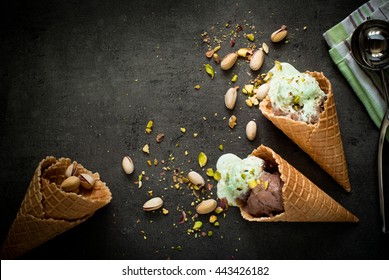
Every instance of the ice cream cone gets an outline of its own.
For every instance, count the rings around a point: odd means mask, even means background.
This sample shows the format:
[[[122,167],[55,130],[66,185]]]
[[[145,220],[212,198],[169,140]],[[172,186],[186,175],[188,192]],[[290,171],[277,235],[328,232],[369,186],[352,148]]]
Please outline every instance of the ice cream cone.
[[[240,206],[242,217],[248,221],[267,222],[283,221],[290,222],[357,222],[358,218],[356,217],[328,195],[272,150],[262,145],[252,152],[252,155],[262,158],[268,163],[277,166],[284,184],[282,189],[284,208],[284,212],[272,217],[254,217],[245,211],[245,206]]]
[[[81,190],[80,194],[65,192],[58,187],[64,180],[67,167],[71,164],[71,160],[67,158],[63,158],[57,159],[53,157],[48,157],[40,162],[35,172],[16,217],[11,227],[1,250],[1,259],[13,259],[36,247],[86,220],[93,215],[95,211],[109,203],[112,197],[109,189],[104,182],[101,181],[98,173],[93,174],[82,166],[81,164],[77,164],[77,174],[87,173],[95,179],[95,183],[92,190]]]
[[[320,114],[318,122],[314,125],[299,121],[295,121],[288,117],[274,115],[272,104],[268,95],[260,104],[260,109],[264,116],[267,118],[303,150],[330,175],[347,191],[351,191],[351,187],[349,179],[347,166],[339,127],[334,98],[330,81],[322,73],[316,72],[306,72],[318,81],[320,87],[327,95],[327,99],[324,104],[324,111]]]

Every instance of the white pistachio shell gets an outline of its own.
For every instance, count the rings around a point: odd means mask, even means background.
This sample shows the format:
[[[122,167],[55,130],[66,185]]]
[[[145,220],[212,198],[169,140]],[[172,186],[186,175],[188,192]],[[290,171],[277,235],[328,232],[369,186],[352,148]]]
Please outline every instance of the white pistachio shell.
[[[133,161],[129,156],[125,156],[124,158],[123,156],[122,163],[122,167],[125,173],[128,174],[128,175],[133,173],[135,165],[134,167],[134,165]]]
[[[234,109],[236,103],[237,97],[237,89],[235,88],[229,88],[225,95],[225,106],[229,109],[231,110]]]
[[[83,188],[88,189],[88,190],[93,188],[95,181],[93,177],[91,175],[83,173],[84,174],[80,174],[78,177],[80,181],[80,184]]]
[[[264,53],[262,48],[261,48],[255,52],[252,57],[250,61],[250,66],[251,70],[255,71],[259,70],[262,66],[264,61]]]
[[[203,177],[198,173],[194,171],[192,171],[188,173],[188,178],[191,183],[199,186],[203,186],[205,185],[205,181]]]
[[[260,87],[256,89],[256,98],[260,101],[264,99],[267,95],[269,91],[270,87],[270,83],[265,83],[260,86]]]
[[[76,175],[77,171],[77,164],[78,163],[74,162],[68,166],[65,172],[65,177],[68,178],[71,176],[72,176]]]
[[[71,176],[64,180],[60,186],[61,189],[66,192],[73,192],[78,193],[79,191],[80,181],[78,177],[74,176]]]
[[[250,121],[246,126],[246,135],[247,137],[250,141],[255,139],[257,132],[257,126],[255,122],[254,121]]]
[[[222,70],[228,70],[233,67],[238,57],[238,54],[234,53],[229,53],[223,58],[220,64]]]
[[[207,199],[209,200],[204,200],[200,203],[197,205],[196,210],[198,214],[206,214],[210,213],[216,209],[217,205],[217,201],[214,199]]]
[[[156,210],[162,207],[163,203],[163,200],[159,197],[155,197],[149,200],[145,203],[144,202],[143,209],[145,211],[151,211]]]

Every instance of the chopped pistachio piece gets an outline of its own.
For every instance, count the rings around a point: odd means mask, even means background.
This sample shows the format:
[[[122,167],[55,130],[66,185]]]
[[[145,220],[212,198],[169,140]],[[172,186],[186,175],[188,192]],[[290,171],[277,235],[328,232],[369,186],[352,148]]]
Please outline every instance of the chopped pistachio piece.
[[[209,236],[209,237],[213,235],[213,231],[208,231],[207,235]]]
[[[167,215],[169,212],[170,211],[164,208],[162,208],[162,213],[165,215]]]
[[[209,222],[213,224],[214,223],[217,221],[217,216],[213,215],[211,215],[209,219]]]
[[[198,156],[198,160],[200,167],[204,167],[206,165],[207,161],[207,157],[205,153],[204,152],[200,152]]]
[[[146,133],[150,134],[152,132],[153,122],[152,120],[149,120],[146,126]]]
[[[222,144],[219,145],[219,150],[222,151],[224,150],[224,145]]]
[[[231,80],[231,82],[236,82],[238,79],[238,75],[234,74]]]
[[[215,227],[219,227],[220,225],[219,221],[215,221],[214,224]]]
[[[200,230],[202,226],[202,222],[201,221],[197,221],[194,223],[193,230]]]
[[[206,171],[206,174],[211,177],[215,176],[214,175],[214,172],[212,168],[208,168]]]
[[[202,87],[201,86],[197,84],[197,86],[196,84],[194,88],[197,90],[198,90]]]
[[[210,75],[213,80],[214,77],[214,71],[213,67],[209,64],[204,64],[205,69],[206,73]]]
[[[250,33],[251,34],[247,34],[247,39],[251,40],[249,41],[254,41],[255,37],[254,34]]]
[[[144,153],[149,154],[150,153],[149,146],[147,143],[145,146],[144,144],[144,147],[142,149]]]
[[[258,184],[259,183],[255,180],[253,180],[249,182],[248,185],[250,189],[251,189],[255,188]]]
[[[221,173],[217,170],[214,174],[214,176],[213,176],[216,181],[219,181],[221,178]]]
[[[216,214],[221,214],[219,213],[223,212],[223,208],[219,206],[214,210]]]

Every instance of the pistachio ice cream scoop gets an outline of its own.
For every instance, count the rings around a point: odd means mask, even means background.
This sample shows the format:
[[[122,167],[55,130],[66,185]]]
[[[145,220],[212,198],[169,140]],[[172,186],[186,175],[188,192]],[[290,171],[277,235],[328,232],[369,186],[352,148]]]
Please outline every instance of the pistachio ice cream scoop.
[[[305,122],[309,124],[313,124],[317,122],[319,118],[319,114],[322,112],[325,100],[326,100],[326,94],[321,90],[317,80],[307,73],[301,73],[288,63],[276,62],[275,66],[269,71],[271,73],[272,77],[270,81],[270,88],[268,94],[273,108],[276,115],[282,115],[292,118],[293,120]]]

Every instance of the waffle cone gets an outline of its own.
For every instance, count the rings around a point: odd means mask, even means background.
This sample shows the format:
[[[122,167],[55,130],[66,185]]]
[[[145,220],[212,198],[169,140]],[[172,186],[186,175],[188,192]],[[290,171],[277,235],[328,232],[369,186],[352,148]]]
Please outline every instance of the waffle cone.
[[[288,117],[274,115],[270,99],[268,96],[260,103],[260,109],[264,116],[268,119],[281,130],[304,151],[323,169],[347,191],[351,191],[351,189],[346,161],[342,142],[332,88],[330,81],[320,72],[306,72],[318,81],[320,87],[327,95],[327,99],[324,104],[324,111],[320,114],[318,122],[314,125],[299,121],[295,121]]]
[[[252,155],[262,158],[267,162],[277,166],[284,184],[282,189],[284,206],[284,212],[272,217],[254,217],[245,211],[245,206],[240,207],[242,217],[248,221],[267,222],[285,221],[288,222],[357,222],[358,218],[356,217],[328,195],[272,150],[262,145],[252,152]]]
[[[36,247],[62,233],[83,222],[93,215],[95,211],[109,203],[112,197],[109,189],[104,182],[101,181],[98,173],[92,173],[86,169],[80,164],[77,165],[77,174],[86,173],[94,177],[95,181],[94,187],[91,191],[83,190],[78,194],[64,192],[58,187],[65,178],[65,172],[67,168],[71,163],[71,159],[65,158],[57,159],[53,157],[48,157],[40,162],[31,181],[16,217],[11,227],[1,250],[1,258],[12,259],[17,257]]]

